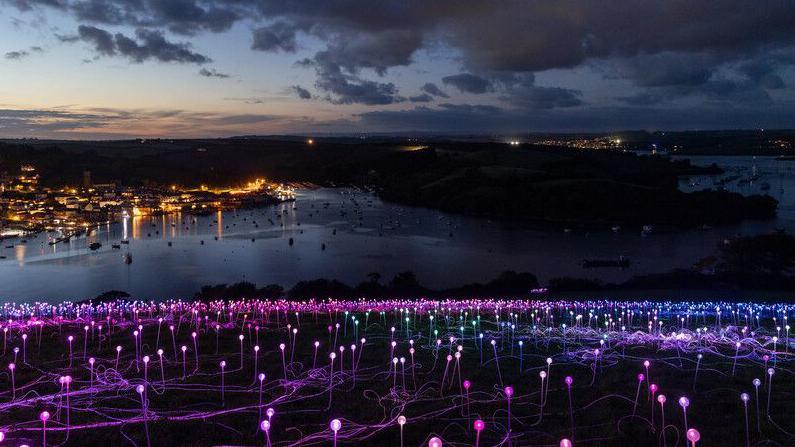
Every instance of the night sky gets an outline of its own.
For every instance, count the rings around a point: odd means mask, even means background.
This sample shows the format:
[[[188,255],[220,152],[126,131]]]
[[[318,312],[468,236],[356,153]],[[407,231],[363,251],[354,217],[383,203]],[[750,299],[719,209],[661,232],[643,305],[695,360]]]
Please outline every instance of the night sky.
[[[301,0],[0,0],[0,137],[82,138],[189,137],[297,133],[304,134],[390,132],[498,133],[643,129],[795,128],[795,2],[783,0],[636,1]]]

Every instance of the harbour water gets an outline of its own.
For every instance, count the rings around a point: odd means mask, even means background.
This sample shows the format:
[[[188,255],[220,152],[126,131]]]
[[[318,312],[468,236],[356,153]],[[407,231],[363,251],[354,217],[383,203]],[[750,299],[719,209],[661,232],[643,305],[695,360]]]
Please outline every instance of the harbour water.
[[[505,269],[534,272],[542,282],[557,276],[591,277],[606,281],[621,281],[635,275],[688,267],[713,251],[723,239],[739,234],[754,234],[780,228],[795,231],[795,161],[777,161],[771,157],[692,157],[694,164],[717,163],[728,170],[722,176],[682,179],[682,190],[723,187],[746,194],[767,193],[780,200],[779,218],[774,220],[700,230],[656,232],[643,237],[635,228],[616,232],[565,232],[516,223],[453,215],[432,210],[402,206],[382,201],[368,192],[346,189],[316,189],[299,191],[296,201],[266,208],[197,216],[182,214],[153,217],[138,217],[97,228],[92,234],[49,246],[45,233],[26,240],[5,240],[0,250],[0,298],[6,300],[29,301],[54,301],[89,298],[110,290],[123,290],[138,298],[154,299],[190,297],[204,285],[248,281],[261,286],[275,282],[289,288],[300,280],[322,278],[337,279],[353,285],[366,279],[368,272],[379,272],[386,281],[400,271],[413,270],[422,284],[432,287],[447,287],[491,279]],[[584,269],[580,263],[587,258],[616,258],[623,255],[633,260],[629,268]],[[89,245],[98,241],[103,246],[92,252]],[[125,263],[124,256],[129,253],[133,262]],[[111,246],[127,239],[117,250]],[[722,184],[719,179],[737,177]]]

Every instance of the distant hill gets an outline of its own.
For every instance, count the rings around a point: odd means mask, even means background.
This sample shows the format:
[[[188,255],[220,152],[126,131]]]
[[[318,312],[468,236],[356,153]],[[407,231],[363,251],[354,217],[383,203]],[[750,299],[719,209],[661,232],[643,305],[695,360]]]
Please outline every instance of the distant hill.
[[[618,150],[588,150],[527,144],[515,145],[491,142],[442,140],[430,142],[407,138],[386,138],[379,140],[321,139],[310,143],[303,139],[276,140],[252,137],[242,138],[194,140],[135,140],[121,141],[0,143],[0,170],[15,171],[23,162],[37,165],[43,184],[54,186],[81,184],[84,170],[91,170],[94,182],[133,185],[236,185],[261,175],[277,181],[309,182],[322,185],[352,185],[372,188],[383,198],[402,203],[494,218],[534,221],[565,226],[593,226],[661,224],[679,226],[731,223],[746,219],[765,219],[775,217],[777,202],[768,196],[747,197],[723,191],[704,191],[688,194],[678,191],[678,176],[721,172],[720,167],[696,167],[686,160],[674,161],[659,157],[644,157]]]

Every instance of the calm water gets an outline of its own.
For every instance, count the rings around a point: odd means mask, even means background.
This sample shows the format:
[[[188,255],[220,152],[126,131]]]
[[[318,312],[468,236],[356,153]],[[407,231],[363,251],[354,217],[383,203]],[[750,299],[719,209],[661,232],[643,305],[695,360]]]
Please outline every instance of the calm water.
[[[248,281],[263,285],[274,282],[289,287],[301,279],[334,278],[353,284],[365,279],[368,272],[380,272],[385,280],[404,270],[414,270],[422,283],[437,288],[491,279],[504,269],[533,272],[543,281],[555,276],[597,277],[603,280],[622,280],[634,275],[690,266],[727,236],[750,234],[782,227],[795,231],[795,189],[794,162],[777,162],[771,158],[731,157],[693,158],[699,164],[717,163],[729,169],[726,175],[683,180],[682,189],[713,187],[713,180],[737,175],[741,176],[724,187],[744,193],[758,193],[765,182],[771,186],[765,191],[782,201],[779,220],[768,222],[752,222],[705,231],[656,233],[644,238],[636,231],[589,233],[563,233],[512,223],[501,223],[386,203],[362,191],[326,189],[300,191],[296,202],[263,209],[221,213],[198,217],[182,215],[132,219],[100,228],[92,235],[49,247],[45,234],[28,240],[27,245],[11,240],[2,243],[0,266],[0,297],[6,300],[53,300],[90,298],[108,290],[124,290],[139,298],[191,297],[202,285]],[[585,258],[616,257],[620,255],[631,257],[633,266],[626,270],[585,270],[578,264]],[[130,243],[115,251],[110,245],[129,238]],[[91,242],[102,242],[102,248],[92,253],[87,247]],[[134,261],[128,265],[123,262],[123,254],[129,251]],[[753,182],[739,181],[755,176]]]

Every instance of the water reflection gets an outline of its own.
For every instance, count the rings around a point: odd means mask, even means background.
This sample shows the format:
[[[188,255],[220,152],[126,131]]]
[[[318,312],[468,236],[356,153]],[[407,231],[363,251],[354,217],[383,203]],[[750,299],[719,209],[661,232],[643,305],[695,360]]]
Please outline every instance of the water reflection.
[[[124,218],[117,224],[101,226],[90,234],[50,246],[47,235],[40,235],[23,244],[17,241],[14,249],[0,248],[0,254],[8,258],[0,261],[0,298],[59,300],[95,296],[107,290],[124,290],[140,298],[190,297],[203,285],[249,281],[262,285],[276,282],[288,287],[300,280],[322,277],[334,278],[353,284],[365,280],[368,273],[379,272],[386,281],[400,271],[414,270],[421,282],[435,288],[491,279],[504,269],[533,272],[543,281],[556,276],[592,277],[605,281],[620,281],[638,274],[664,271],[676,267],[686,268],[713,250],[725,237],[768,231],[777,227],[795,229],[795,208],[791,202],[795,178],[784,166],[756,160],[757,170],[753,171],[753,160],[732,159],[725,162],[743,178],[757,173],[760,177],[751,184],[726,185],[747,192],[759,191],[761,181],[771,183],[771,192],[782,198],[779,220],[768,222],[752,222],[706,231],[656,233],[644,238],[636,231],[566,234],[515,223],[502,223],[386,203],[369,194],[347,190],[324,189],[300,191],[296,202],[261,209],[193,216],[177,214],[165,216]],[[632,266],[626,270],[602,269],[585,271],[580,264],[584,258],[616,257],[622,255],[632,258]],[[683,188],[711,186],[714,178],[689,178]],[[93,240],[103,244],[96,252],[87,247]],[[126,252],[134,256],[131,265],[124,262]],[[698,161],[708,164],[713,160],[705,159]]]

